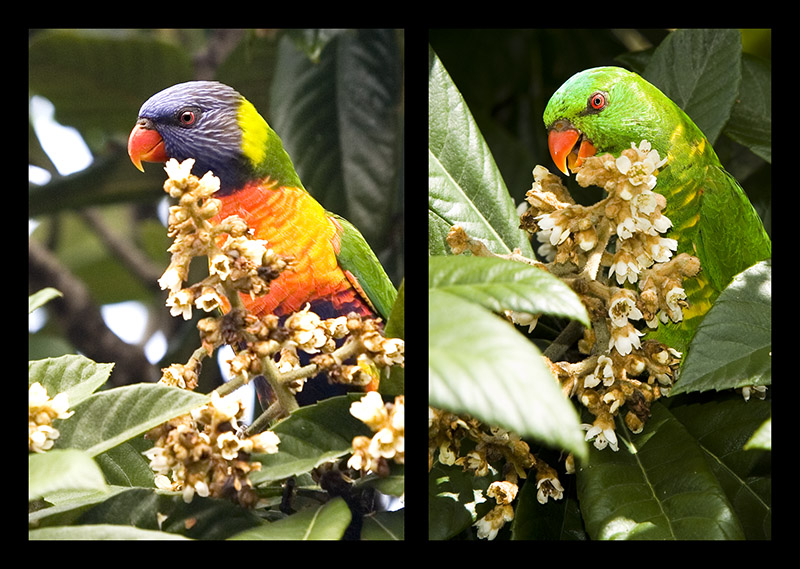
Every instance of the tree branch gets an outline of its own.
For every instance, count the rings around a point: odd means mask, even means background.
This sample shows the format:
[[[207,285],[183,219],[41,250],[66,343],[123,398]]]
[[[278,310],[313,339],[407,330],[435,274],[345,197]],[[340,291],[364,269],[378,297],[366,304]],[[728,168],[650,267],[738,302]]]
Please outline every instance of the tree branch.
[[[84,284],[67,270],[52,253],[35,241],[29,240],[29,293],[50,286],[62,291],[64,297],[48,302],[47,307],[66,332],[68,338],[75,348],[90,358],[98,362],[112,362],[116,364],[109,382],[115,386],[126,385],[134,383],[156,381],[160,375],[156,367],[149,363],[141,349],[126,343],[120,339],[106,326],[99,309]]]

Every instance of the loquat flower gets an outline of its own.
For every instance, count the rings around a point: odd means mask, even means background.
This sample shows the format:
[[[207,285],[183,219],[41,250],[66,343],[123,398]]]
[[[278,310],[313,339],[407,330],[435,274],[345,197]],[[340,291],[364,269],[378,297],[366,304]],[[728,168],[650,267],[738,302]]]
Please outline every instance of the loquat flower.
[[[65,419],[70,417],[75,413],[69,410],[68,394],[60,393],[51,399],[48,395],[46,389],[38,381],[29,386],[29,451],[40,453],[50,449],[61,433],[51,425],[55,419]]]
[[[508,504],[499,504],[482,518],[477,521],[473,524],[477,529],[477,536],[482,539],[493,540],[497,535],[500,529],[504,526],[506,522],[511,522],[514,518],[514,514],[513,507]]]

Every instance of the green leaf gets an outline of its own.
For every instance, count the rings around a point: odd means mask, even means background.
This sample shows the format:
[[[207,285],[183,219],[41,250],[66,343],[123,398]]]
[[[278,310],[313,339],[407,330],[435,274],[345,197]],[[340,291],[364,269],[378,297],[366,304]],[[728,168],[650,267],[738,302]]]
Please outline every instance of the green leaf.
[[[226,539],[247,529],[257,526],[263,522],[255,513],[229,501],[195,496],[189,504],[183,500],[181,493],[167,493],[151,489],[134,488],[117,494],[82,514],[78,523],[90,525],[111,525],[135,527],[141,530],[161,530],[164,539],[178,534],[193,539]]]
[[[400,51],[395,30],[352,30],[327,36],[316,64],[286,36],[281,39],[272,90],[268,120],[282,140],[307,190],[328,209],[347,219],[357,227],[377,252],[384,247],[394,205],[397,201],[402,160],[402,123],[401,118],[402,76]]]
[[[360,394],[347,396],[335,397],[299,409],[282,421],[276,424],[272,430],[280,439],[279,452],[275,454],[254,454],[253,459],[262,463],[261,470],[251,474],[250,479],[257,485],[307,472],[325,462],[333,460],[350,452],[352,440],[355,436],[372,434],[368,427],[349,413],[349,407],[353,401],[360,399]]]
[[[65,355],[59,357],[33,361],[29,361],[29,385],[38,382],[47,390],[48,396],[52,398],[59,393],[66,393],[71,408],[77,405],[93,393],[106,382],[115,364],[97,363],[81,355]]]
[[[539,503],[537,496],[538,490],[535,478],[531,477],[523,484],[517,497],[517,501],[514,507],[514,518],[512,528],[512,540],[586,540],[587,536],[584,527],[579,504],[574,494],[575,477],[571,476],[560,476],[559,480],[564,488],[563,498],[559,500],[550,499],[544,504]]]
[[[771,104],[772,98],[771,89],[772,83],[770,62],[745,53],[742,58],[742,79],[739,97],[737,98],[729,121],[724,132],[734,140],[747,147],[754,153],[771,164]]]
[[[328,503],[296,513],[281,520],[267,524],[245,531],[234,536],[229,539],[236,540],[336,540],[341,539],[351,520],[351,514],[349,508],[342,498],[335,498]]]
[[[108,500],[116,494],[130,489],[107,485],[102,491],[94,490],[73,490],[54,491],[47,494],[46,501],[50,506],[30,512],[28,522],[30,527],[48,527],[70,525],[77,523],[84,512]]]
[[[53,492],[67,490],[83,490],[106,491],[106,484],[101,470],[88,454],[82,451],[69,449],[65,450],[54,449],[44,453],[29,454],[28,476],[29,500],[44,497]]]
[[[752,450],[756,449],[765,450],[771,450],[771,419],[769,419],[757,430],[743,448],[746,450]]]
[[[145,530],[124,525],[102,524],[86,525],[58,527],[51,527],[33,530],[29,531],[29,540],[46,540],[50,541],[57,540],[86,540],[90,541],[109,540],[117,541],[122,540],[181,540],[186,539],[180,535],[152,530]]]
[[[658,87],[690,116],[713,145],[728,120],[739,92],[741,77],[741,33],[737,30],[714,30],[683,29],[674,31],[658,46],[648,64],[643,77]]]
[[[372,475],[359,479],[354,486],[356,488],[372,488],[384,495],[402,497],[405,493],[405,468],[403,464],[399,464],[389,461],[388,465],[389,469],[389,474],[385,476],[380,476]]]
[[[315,63],[319,63],[321,53],[328,44],[338,36],[346,32],[346,30],[340,29],[292,29],[285,32],[292,40],[295,45],[304,52],[311,62]]]
[[[518,228],[518,216],[501,174],[463,98],[436,55],[429,49],[429,253],[436,255],[446,254],[450,251],[443,238],[453,224],[462,227],[470,237],[482,239],[491,251],[502,254],[508,254],[518,247],[523,255],[532,258],[533,254],[527,235]]]
[[[154,473],[150,466],[149,460],[143,455],[141,450],[129,442],[125,442],[97,456],[96,460],[101,468],[106,479],[109,483],[118,486],[137,487],[154,487]],[[140,442],[146,443],[151,446],[149,442],[142,438]]]
[[[128,132],[134,125],[141,103],[160,88],[191,79],[192,75],[192,63],[188,52],[181,47],[152,38],[122,31],[55,30],[36,33],[29,46],[29,84],[31,92],[46,96],[56,107],[56,117],[62,124],[74,126],[85,133],[98,128],[105,132]]]
[[[56,289],[51,287],[47,287],[29,296],[29,314],[53,299],[64,295]]]
[[[731,389],[751,385],[771,385],[771,260],[759,263],[737,275],[719,297],[700,325],[690,345],[682,366],[679,380],[669,395],[699,391]]]
[[[477,477],[457,466],[446,466],[436,462],[429,473],[429,490],[428,501],[429,507],[428,530],[428,540],[445,540],[451,538],[470,526],[474,519],[486,514],[488,500],[484,497],[487,489],[496,477],[491,474],[483,477]],[[482,503],[481,511],[476,514],[476,508]]]
[[[724,491],[735,512],[747,539],[771,539],[771,454],[764,450],[747,450],[746,443],[771,415],[771,401],[752,399],[746,403],[739,394],[729,392],[721,396],[710,397],[682,397],[670,400],[670,411],[695,439],[705,455],[708,464]]]
[[[435,289],[452,294],[496,312],[511,310],[535,314],[545,313],[573,319],[590,326],[585,308],[575,293],[560,280],[544,270],[518,262],[495,258],[465,256],[429,257],[429,289]]]
[[[203,405],[209,401],[209,396],[177,388],[156,384],[137,384],[104,391],[90,396],[74,408],[74,415],[68,419],[57,421],[56,425],[61,434],[55,445],[60,448],[76,448],[85,450],[91,456],[97,455],[149,430],[154,427]]]
[[[396,541],[400,541],[404,540],[405,519],[405,512],[402,510],[377,512],[364,518],[360,538],[362,541],[369,540],[379,540],[384,541],[389,540]]]
[[[692,539],[741,539],[744,534],[731,505],[696,440],[662,404],[658,402],[651,407],[652,414],[641,434],[633,436],[618,420],[616,432],[620,448],[616,453],[608,446],[602,451],[592,448],[588,464],[582,464],[577,472],[578,496],[587,532],[592,539],[658,539],[669,540]]]
[[[586,446],[577,415],[573,407],[563,395],[536,347],[504,320],[478,305],[441,290],[429,290],[429,401],[431,405],[459,413],[468,413],[489,424],[502,426],[524,437],[532,437],[545,444],[570,450],[578,456],[585,456]]]

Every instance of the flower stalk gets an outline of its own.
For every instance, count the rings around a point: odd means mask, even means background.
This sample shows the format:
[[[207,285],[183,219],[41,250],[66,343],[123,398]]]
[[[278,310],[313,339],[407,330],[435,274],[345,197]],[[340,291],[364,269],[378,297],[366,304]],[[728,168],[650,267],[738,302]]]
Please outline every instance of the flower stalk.
[[[583,425],[585,436],[598,449],[619,450],[615,417],[620,416],[629,430],[640,433],[650,414],[650,404],[670,390],[682,354],[662,343],[645,337],[645,331],[657,327],[660,322],[681,322],[687,303],[682,281],[699,273],[699,259],[684,253],[676,255],[677,241],[666,236],[673,223],[663,214],[667,199],[654,191],[659,171],[667,162],[644,140],[615,157],[609,154],[587,157],[575,175],[580,186],[600,186],[608,195],[593,205],[577,204],[559,178],[540,165],[533,170],[534,182],[526,197],[529,208],[520,216],[520,227],[529,232],[538,244],[537,253],[542,260],[522,258],[518,250],[507,258],[542,268],[566,282],[583,302],[591,319],[591,329],[583,330],[580,324],[573,321],[545,351],[545,362],[562,387],[565,397],[573,398],[595,418],[592,423]],[[429,424],[429,468],[436,456],[441,464],[458,465],[480,477],[489,474],[498,456],[505,456],[510,463],[502,467],[504,473],[514,472],[505,482],[516,483],[515,477],[525,478],[527,469],[535,468],[538,501],[561,498],[562,490],[556,471],[527,451],[525,461],[514,460],[504,454],[480,452],[488,439],[475,420],[432,409]],[[498,486],[489,495],[497,500],[497,506],[476,524],[479,537],[492,539],[504,523],[513,519],[513,492]],[[482,242],[467,235],[462,228],[452,227],[447,239],[453,253],[494,256]],[[534,329],[540,315],[506,311],[506,316],[514,323]],[[562,362],[563,354],[576,343],[582,359]],[[461,440],[474,440],[476,448],[461,455]],[[568,456],[568,471],[574,471],[574,458]]]
[[[163,487],[182,490],[187,501],[194,495],[232,497],[242,505],[253,506],[255,497],[246,475],[260,464],[248,462],[249,452],[277,452],[279,441],[271,431],[260,431],[299,408],[295,395],[310,378],[326,372],[328,380],[363,387],[377,380],[380,368],[404,364],[404,343],[400,339],[384,338],[379,320],[363,319],[356,314],[323,320],[307,306],[282,320],[273,314],[259,315],[248,312],[243,297],[257,297],[269,292],[270,282],[291,264],[274,253],[265,241],[253,238],[248,225],[236,215],[214,222],[222,203],[212,195],[219,189],[219,180],[210,172],[199,179],[191,174],[193,159],[180,162],[169,160],[165,167],[168,177],[163,189],[178,202],[170,208],[168,235],[173,238],[170,264],[158,283],[169,293],[166,303],[172,315],[190,319],[194,310],[217,314],[197,321],[201,345],[185,364],[174,364],[162,370],[162,383],[192,390],[197,386],[203,361],[222,345],[233,346],[235,354],[229,362],[231,379],[213,392],[211,406],[189,416],[180,417],[158,428],[150,436],[157,442],[148,455]],[[257,376],[264,377],[275,400],[244,432],[236,425],[241,413],[233,408],[233,392]],[[196,257],[208,258],[209,275],[196,284],[186,285],[191,261]],[[299,352],[311,355],[310,363],[301,367]]]

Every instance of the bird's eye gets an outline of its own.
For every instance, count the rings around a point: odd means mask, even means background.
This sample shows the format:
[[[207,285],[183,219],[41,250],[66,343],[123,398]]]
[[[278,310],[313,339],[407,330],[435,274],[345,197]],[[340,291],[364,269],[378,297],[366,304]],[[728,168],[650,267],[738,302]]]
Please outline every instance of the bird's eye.
[[[600,92],[595,92],[590,96],[589,101],[589,105],[593,110],[598,111],[602,109],[606,106],[607,101],[605,93]]]
[[[195,123],[197,118],[197,114],[195,111],[186,109],[180,112],[178,116],[178,120],[182,126],[189,126]]]

